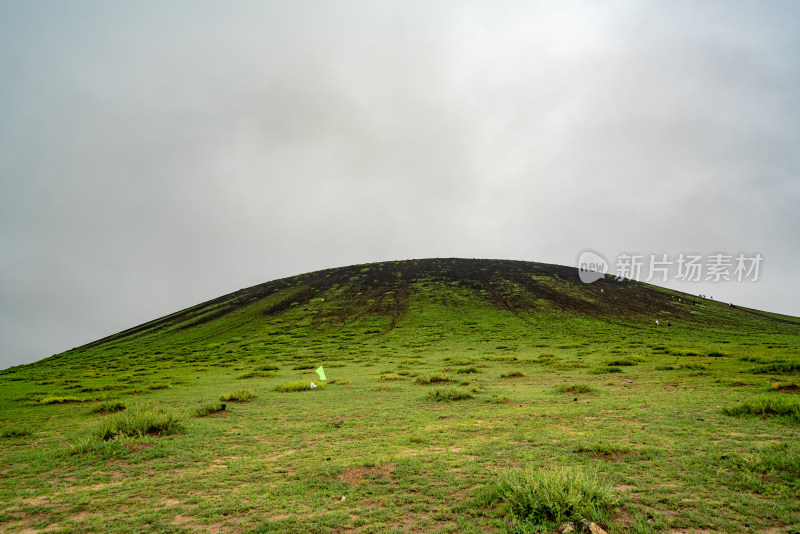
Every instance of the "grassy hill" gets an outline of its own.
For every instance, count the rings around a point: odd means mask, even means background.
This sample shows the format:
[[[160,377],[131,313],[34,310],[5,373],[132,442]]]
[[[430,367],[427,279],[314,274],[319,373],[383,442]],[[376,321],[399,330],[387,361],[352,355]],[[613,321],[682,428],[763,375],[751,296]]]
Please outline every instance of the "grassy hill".
[[[516,261],[433,259],[367,264],[315,272],[247,288],[55,356],[0,373],[0,530],[64,532],[550,532],[568,519],[590,518],[611,532],[784,532],[800,529],[800,350],[800,319],[723,304],[636,282],[605,279],[582,285],[574,268]],[[327,381],[321,382],[314,369],[324,365]]]

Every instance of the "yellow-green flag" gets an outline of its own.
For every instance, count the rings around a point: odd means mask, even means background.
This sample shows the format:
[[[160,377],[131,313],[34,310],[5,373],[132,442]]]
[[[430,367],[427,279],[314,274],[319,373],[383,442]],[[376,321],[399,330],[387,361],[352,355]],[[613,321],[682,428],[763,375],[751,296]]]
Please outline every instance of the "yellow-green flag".
[[[319,375],[320,379],[320,380],[325,381],[326,379],[324,371],[322,366],[320,366],[320,367],[316,369],[316,373]]]

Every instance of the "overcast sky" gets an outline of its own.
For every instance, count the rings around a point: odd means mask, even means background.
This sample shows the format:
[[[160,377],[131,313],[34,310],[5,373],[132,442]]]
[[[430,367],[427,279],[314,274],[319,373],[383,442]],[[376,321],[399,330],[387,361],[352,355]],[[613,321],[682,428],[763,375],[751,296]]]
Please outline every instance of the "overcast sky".
[[[669,284],[684,290],[771,311],[800,315],[800,208],[800,1],[733,0],[448,2],[416,1],[48,1],[0,0],[0,368],[34,361],[243,287],[308,271],[365,262],[428,257],[505,258],[574,265],[581,250],[591,248],[613,260],[620,252],[761,254],[764,258],[757,283]]]

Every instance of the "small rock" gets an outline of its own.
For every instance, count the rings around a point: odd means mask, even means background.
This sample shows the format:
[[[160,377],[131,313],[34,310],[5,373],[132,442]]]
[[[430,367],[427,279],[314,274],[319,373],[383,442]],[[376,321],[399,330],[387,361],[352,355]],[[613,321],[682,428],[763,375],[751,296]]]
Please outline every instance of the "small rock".
[[[346,500],[346,496],[343,495],[340,500],[342,502]]]
[[[584,519],[581,519],[581,523],[587,530],[593,534],[606,534],[608,533],[596,524],[588,521]]]
[[[575,532],[575,530],[572,524],[568,522],[563,524],[556,531],[562,534],[569,534]]]

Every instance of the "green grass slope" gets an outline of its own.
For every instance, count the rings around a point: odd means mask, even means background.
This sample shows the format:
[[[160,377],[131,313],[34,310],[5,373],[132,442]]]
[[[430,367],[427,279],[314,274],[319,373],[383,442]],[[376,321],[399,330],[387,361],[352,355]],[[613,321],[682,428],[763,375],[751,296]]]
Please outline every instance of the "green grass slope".
[[[315,272],[247,288],[32,364],[0,372],[0,531],[71,532],[548,532],[568,520],[589,519],[614,532],[787,532],[800,528],[800,319],[735,307],[635,282],[606,279],[582,285],[574,268],[515,261],[432,259],[367,264]],[[328,380],[321,383],[314,370],[323,364]]]

